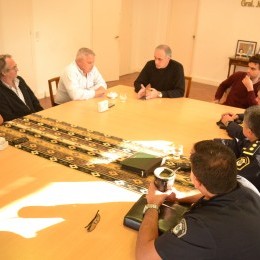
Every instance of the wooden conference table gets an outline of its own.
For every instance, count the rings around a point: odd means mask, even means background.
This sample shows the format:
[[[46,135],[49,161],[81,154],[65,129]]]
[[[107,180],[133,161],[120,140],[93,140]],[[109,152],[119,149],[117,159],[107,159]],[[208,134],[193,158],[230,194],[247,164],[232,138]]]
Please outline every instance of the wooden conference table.
[[[10,146],[0,152],[1,167],[0,188],[0,259],[135,259],[134,255],[137,232],[123,226],[123,217],[140,196],[140,194],[118,187],[102,180],[25,152]],[[74,101],[42,111],[39,114],[119,137],[130,140],[141,141],[155,144],[167,142],[174,142],[183,144],[185,153],[188,154],[194,142],[205,139],[211,139],[217,137],[227,137],[225,131],[219,129],[216,124],[222,113],[227,112],[240,113],[244,110],[186,98],[171,99],[137,100],[133,88],[124,86],[117,86],[108,90],[127,94],[128,98],[126,102],[121,102],[118,98],[110,101],[116,105],[105,112],[99,113],[96,104],[104,98],[81,101]],[[96,214],[98,209],[102,218],[94,231],[88,233],[84,228]]]

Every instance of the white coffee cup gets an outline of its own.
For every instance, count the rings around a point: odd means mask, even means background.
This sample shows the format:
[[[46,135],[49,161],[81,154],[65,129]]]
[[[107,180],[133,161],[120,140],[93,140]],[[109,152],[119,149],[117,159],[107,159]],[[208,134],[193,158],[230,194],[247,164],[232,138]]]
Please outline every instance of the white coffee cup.
[[[169,168],[165,167],[159,167],[154,170],[154,173],[155,179],[154,183],[158,190],[162,192],[164,192],[172,188],[174,184],[176,173],[175,175],[175,171]]]
[[[103,112],[107,110],[108,110],[108,100],[104,100],[99,102],[98,103],[98,112]]]

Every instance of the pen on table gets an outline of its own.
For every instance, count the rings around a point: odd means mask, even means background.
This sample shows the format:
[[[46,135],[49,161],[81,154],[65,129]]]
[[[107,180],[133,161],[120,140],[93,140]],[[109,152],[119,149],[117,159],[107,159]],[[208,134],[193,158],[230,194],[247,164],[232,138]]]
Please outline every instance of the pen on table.
[[[109,104],[108,108],[109,107],[110,108],[116,105],[114,104]]]

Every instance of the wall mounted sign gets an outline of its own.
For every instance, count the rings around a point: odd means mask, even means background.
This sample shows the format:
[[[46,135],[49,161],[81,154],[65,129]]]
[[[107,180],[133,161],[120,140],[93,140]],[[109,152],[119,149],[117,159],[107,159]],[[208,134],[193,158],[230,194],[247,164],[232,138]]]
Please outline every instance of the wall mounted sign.
[[[260,1],[258,0],[257,1],[255,0],[256,1],[252,0],[241,0],[241,6],[244,7],[260,7]]]

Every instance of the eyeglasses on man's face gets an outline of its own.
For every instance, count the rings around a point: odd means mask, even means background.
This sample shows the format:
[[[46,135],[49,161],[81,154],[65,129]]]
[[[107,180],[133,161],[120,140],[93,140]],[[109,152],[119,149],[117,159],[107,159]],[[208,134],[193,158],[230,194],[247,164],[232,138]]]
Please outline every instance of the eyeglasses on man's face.
[[[7,71],[12,71],[10,70],[18,71],[18,69],[17,65],[16,65],[12,67],[7,69]]]

